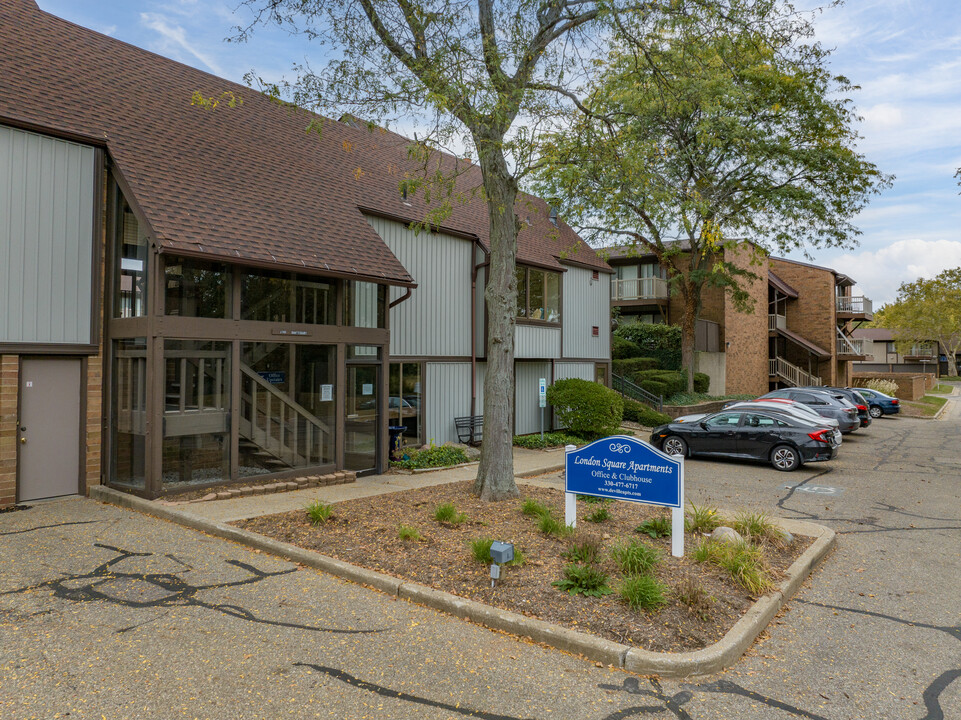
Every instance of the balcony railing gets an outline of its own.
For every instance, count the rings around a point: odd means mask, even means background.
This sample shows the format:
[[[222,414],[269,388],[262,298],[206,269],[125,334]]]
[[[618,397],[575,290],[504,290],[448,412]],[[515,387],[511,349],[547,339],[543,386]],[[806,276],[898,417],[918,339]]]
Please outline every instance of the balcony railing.
[[[935,354],[933,345],[925,344],[916,344],[911,347],[909,352],[905,354],[905,357],[924,358],[933,358]]]
[[[653,277],[644,278],[618,279],[612,280],[611,287],[612,299],[616,301],[641,300],[666,300],[669,296],[667,281],[661,278]]]
[[[775,331],[779,329],[786,329],[786,316],[775,314],[769,314],[769,331]]]
[[[860,356],[864,355],[863,348],[863,340],[844,337],[839,337],[837,340],[837,355],[853,355]]]
[[[837,312],[867,315],[873,315],[873,310],[872,302],[869,298],[861,296],[840,296],[836,298],[837,302]]]

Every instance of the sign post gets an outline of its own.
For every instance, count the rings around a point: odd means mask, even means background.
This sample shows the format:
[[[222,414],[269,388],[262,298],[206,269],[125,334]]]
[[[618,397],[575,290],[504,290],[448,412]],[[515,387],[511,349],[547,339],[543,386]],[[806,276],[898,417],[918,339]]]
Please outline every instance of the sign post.
[[[545,378],[540,378],[538,383],[539,403],[541,419],[541,440],[543,445],[544,439],[544,417],[546,405],[546,388],[547,384]]]
[[[614,436],[595,441],[579,450],[567,445],[565,463],[565,522],[570,526],[576,526],[576,495],[580,494],[672,508],[672,555],[682,558],[684,550],[684,464],[682,456],[671,456],[636,438],[624,436]]]

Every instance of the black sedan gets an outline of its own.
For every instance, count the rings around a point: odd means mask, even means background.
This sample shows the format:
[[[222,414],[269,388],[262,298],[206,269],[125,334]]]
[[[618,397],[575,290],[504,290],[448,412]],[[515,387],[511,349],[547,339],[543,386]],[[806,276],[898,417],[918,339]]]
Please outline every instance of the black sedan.
[[[841,434],[835,429],[773,411],[751,410],[730,410],[707,415],[700,419],[688,417],[684,422],[675,422],[653,429],[650,443],[667,453],[688,456],[703,455],[758,460],[771,463],[776,470],[792,471],[805,463],[831,460],[836,456]]]

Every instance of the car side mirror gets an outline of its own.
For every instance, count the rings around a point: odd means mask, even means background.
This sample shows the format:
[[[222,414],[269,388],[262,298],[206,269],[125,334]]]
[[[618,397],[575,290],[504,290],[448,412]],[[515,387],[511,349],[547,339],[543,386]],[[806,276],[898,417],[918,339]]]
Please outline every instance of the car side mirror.
[[[708,430],[708,426],[706,422],[704,421],[700,421],[699,424],[702,429],[707,430]]]

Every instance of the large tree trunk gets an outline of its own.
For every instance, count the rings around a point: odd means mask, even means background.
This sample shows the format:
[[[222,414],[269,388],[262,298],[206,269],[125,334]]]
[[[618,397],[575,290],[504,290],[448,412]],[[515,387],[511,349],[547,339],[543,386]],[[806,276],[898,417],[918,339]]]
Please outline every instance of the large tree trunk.
[[[685,280],[683,294],[684,308],[681,326],[681,355],[682,369],[686,370],[687,380],[687,392],[694,393],[694,371],[696,328],[700,302],[700,295],[696,287]]]
[[[513,210],[518,190],[516,181],[507,168],[500,141],[477,142],[488,204],[490,227],[490,261],[487,287],[485,292],[488,314],[487,370],[484,386],[484,420],[483,443],[474,492],[485,502],[517,497],[519,493],[514,477],[512,444],[515,386],[514,363],[514,335],[517,293],[515,265],[519,223]]]
[[[956,351],[946,349],[947,369],[947,375],[950,377],[957,377],[958,375],[956,355],[957,357]]]

